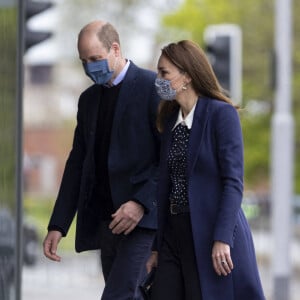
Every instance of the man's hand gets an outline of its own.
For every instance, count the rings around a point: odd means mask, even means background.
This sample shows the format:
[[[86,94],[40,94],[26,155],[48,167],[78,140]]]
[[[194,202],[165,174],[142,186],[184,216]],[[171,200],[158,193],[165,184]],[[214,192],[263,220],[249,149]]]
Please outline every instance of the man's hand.
[[[57,250],[57,247],[62,237],[62,236],[61,232],[54,230],[53,231],[49,231],[47,235],[44,240],[43,245],[44,255],[51,260],[59,262],[61,259],[61,257],[56,254]]]
[[[112,229],[112,233],[116,234],[120,234],[123,233],[126,235],[130,233],[136,226],[144,215],[144,209],[141,205],[134,201],[130,200],[122,205],[120,207],[112,216],[113,219],[109,226],[110,229]]]

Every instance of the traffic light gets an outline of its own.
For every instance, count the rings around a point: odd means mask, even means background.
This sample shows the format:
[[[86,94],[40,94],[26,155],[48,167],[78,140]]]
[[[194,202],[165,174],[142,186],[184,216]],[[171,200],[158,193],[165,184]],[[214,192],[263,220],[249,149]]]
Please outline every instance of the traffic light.
[[[26,25],[24,35],[25,39],[24,48],[25,46],[25,51],[29,49],[31,47],[51,37],[52,36],[52,32],[48,31],[39,31],[31,30],[28,26],[28,22],[31,18],[32,17],[52,7],[53,3],[49,1],[36,1],[26,0],[25,3],[25,15]]]
[[[204,34],[205,50],[215,73],[222,87],[229,95],[236,104],[241,103],[242,93],[242,47],[241,36],[242,36],[240,28],[236,25],[232,24],[222,24],[220,25],[211,25],[205,28]]]

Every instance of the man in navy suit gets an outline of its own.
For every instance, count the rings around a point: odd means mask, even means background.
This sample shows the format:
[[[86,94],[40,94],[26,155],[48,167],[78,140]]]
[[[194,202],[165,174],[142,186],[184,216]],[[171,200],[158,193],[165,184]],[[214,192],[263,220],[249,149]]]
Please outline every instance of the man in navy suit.
[[[138,288],[139,283],[146,273],[145,264],[149,256],[157,225],[156,216],[156,189],[159,155],[159,136],[155,125],[156,115],[159,98],[156,93],[154,83],[156,76],[154,72],[142,69],[122,56],[118,33],[111,24],[101,21],[94,21],[83,28],[78,35],[78,51],[85,72],[95,83],[81,94],[78,105],[77,124],[74,135],[73,146],[67,161],[59,192],[48,227],[48,233],[43,243],[44,253],[50,260],[61,261],[56,249],[62,237],[66,236],[76,212],[77,219],[75,248],[77,252],[101,248],[101,259],[105,285],[101,300],[141,299]]]

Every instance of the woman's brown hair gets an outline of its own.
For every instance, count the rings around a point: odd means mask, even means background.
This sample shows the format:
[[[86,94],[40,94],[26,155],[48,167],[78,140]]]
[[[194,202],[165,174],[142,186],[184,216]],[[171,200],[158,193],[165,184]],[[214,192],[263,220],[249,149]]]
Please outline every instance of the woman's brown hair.
[[[191,79],[191,86],[199,96],[202,96],[215,99],[229,103],[233,105],[231,100],[226,95],[219,83],[209,62],[203,50],[194,42],[187,40],[183,40],[176,43],[171,43],[162,49],[161,55],[168,59],[173,64],[182,72],[186,72]],[[161,101],[159,108],[157,119],[157,126],[159,131],[162,132],[164,128],[165,121],[168,116],[179,108],[179,104],[175,101]]]

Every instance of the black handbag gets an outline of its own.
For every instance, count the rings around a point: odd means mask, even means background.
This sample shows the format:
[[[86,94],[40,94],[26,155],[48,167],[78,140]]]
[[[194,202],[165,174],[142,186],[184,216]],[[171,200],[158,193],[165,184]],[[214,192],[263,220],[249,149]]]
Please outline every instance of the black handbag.
[[[157,268],[152,268],[152,269],[144,278],[140,284],[139,287],[144,299],[145,300],[149,300],[151,299],[152,283],[153,285],[156,269]]]

